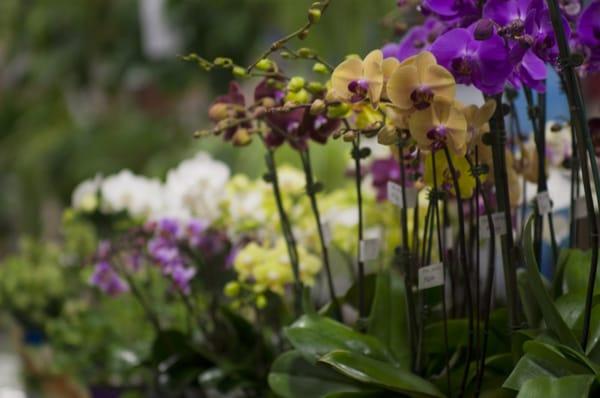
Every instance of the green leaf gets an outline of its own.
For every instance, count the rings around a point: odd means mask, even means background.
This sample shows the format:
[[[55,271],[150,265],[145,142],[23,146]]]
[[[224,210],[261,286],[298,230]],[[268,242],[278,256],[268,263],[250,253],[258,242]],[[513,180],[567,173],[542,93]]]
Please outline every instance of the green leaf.
[[[389,270],[382,270],[378,275],[373,306],[369,317],[367,330],[369,335],[375,336],[387,347],[402,369],[410,369],[411,348],[408,337],[408,323],[406,313],[406,305],[405,288],[404,283],[400,276],[394,272]]]
[[[591,250],[585,251],[575,249],[571,249],[564,267],[564,285],[565,283],[567,293],[580,292],[586,292],[588,284],[590,271],[591,259]],[[600,274],[596,274],[595,293],[600,293]]]
[[[533,340],[529,340],[524,345],[525,354],[519,361],[503,385],[504,387],[516,390],[520,390],[525,382],[533,378],[540,377],[562,377],[577,374],[592,374],[591,370],[587,365],[571,355],[566,355],[559,345],[553,345],[544,342]],[[566,346],[562,346],[567,348],[573,352],[577,352]]]
[[[542,315],[532,291],[528,279],[528,272],[524,269],[517,269],[517,281],[519,293],[527,322],[530,327],[534,328],[539,326]]]
[[[289,327],[285,328],[285,333],[290,343],[310,361],[315,361],[320,357],[336,349],[344,349],[377,359],[385,361],[395,362],[391,355],[380,341],[372,336],[362,334],[355,331],[345,325],[331,319],[317,315],[303,315]]]
[[[594,376],[590,375],[574,375],[559,378],[545,377],[538,377],[530,379],[525,383],[517,396],[519,398],[588,398],[591,386],[594,380]]]
[[[555,302],[557,309],[568,326],[573,330],[582,320],[582,316],[584,309],[586,296],[585,292],[574,292],[572,293],[568,293],[556,299]],[[592,307],[600,303],[600,295],[595,295],[592,302]]]
[[[581,348],[577,340],[562,318],[558,311],[545,287],[539,272],[534,252],[532,238],[532,228],[534,216],[530,216],[528,220],[523,234],[524,240],[525,261],[529,277],[529,283],[533,294],[536,299],[544,320],[549,330],[556,335],[560,342],[577,350],[581,351]]]
[[[560,249],[558,258],[556,264],[556,270],[554,274],[554,278],[552,282],[552,292],[554,299],[562,295],[563,295],[563,287],[564,271],[570,255],[573,249],[568,249],[564,248]]]
[[[333,394],[338,393],[363,392],[376,389],[371,387],[367,387],[345,376],[338,373],[324,365],[310,363],[297,351],[290,351],[283,354],[276,359],[271,368],[268,378],[269,385],[275,393],[284,398],[329,397]]]
[[[321,358],[320,362],[328,364],[338,371],[345,375],[361,382],[399,392],[415,397],[444,397],[444,395],[430,382],[422,378],[407,371],[398,368],[388,363],[367,357],[353,352],[337,350],[329,353]]]

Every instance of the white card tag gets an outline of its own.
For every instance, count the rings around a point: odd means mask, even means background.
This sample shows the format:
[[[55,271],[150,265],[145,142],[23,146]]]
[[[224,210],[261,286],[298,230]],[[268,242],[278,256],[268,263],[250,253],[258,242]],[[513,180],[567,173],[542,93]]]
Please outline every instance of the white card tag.
[[[586,218],[588,214],[586,201],[584,197],[580,197],[575,200],[575,206],[574,215],[575,219],[579,219]]]
[[[392,203],[401,208],[407,207],[408,208],[416,207],[417,189],[415,188],[405,188],[406,206],[404,206],[402,191],[402,186],[392,181],[388,181],[387,185],[388,199]]]
[[[322,228],[323,238],[326,246],[329,246],[331,242],[332,238],[331,226],[329,222],[328,221],[324,221],[323,223],[322,221]]]
[[[493,235],[501,235],[506,234],[506,224],[504,216],[504,212],[499,212],[491,214],[494,228]],[[487,215],[482,215],[479,220],[480,228],[480,233],[483,238],[490,238],[492,234],[490,227],[488,223]]]
[[[542,192],[537,195],[536,198],[538,214],[543,215],[549,214],[552,210],[552,206],[548,192],[546,191],[547,192]]]
[[[368,261],[376,259],[379,254],[380,239],[366,239],[361,241],[359,247],[360,254],[359,252],[359,257],[361,261]]]
[[[430,265],[419,268],[418,273],[418,286],[419,290],[422,290],[434,287],[444,285],[444,274],[443,263],[438,263]]]

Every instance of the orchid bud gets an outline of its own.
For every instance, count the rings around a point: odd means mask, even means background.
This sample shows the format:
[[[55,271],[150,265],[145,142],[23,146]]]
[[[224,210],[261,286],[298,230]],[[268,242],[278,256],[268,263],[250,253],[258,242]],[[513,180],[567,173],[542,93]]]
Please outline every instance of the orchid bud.
[[[310,110],[310,114],[314,116],[322,114],[326,109],[327,107],[326,103],[322,100],[320,99],[316,99],[311,105]]]
[[[301,31],[297,36],[300,40],[304,40],[308,35],[309,33],[309,29],[305,29]]]
[[[325,86],[322,83],[318,82],[309,82],[307,86],[308,91],[309,91],[314,94],[318,94],[321,93],[326,90]]]
[[[235,281],[231,281],[226,284],[224,288],[224,292],[227,297],[235,297],[239,295],[241,288],[240,284],[239,283]]]
[[[351,130],[344,133],[342,139],[346,142],[351,142],[355,140],[356,136],[356,132]]]
[[[294,92],[288,92],[288,93],[285,98],[287,102],[291,102],[297,104],[305,103],[309,102],[310,96],[307,90],[303,89],[298,90],[300,91]]]
[[[238,66],[234,66],[236,67],[233,67],[232,72],[235,77],[247,77],[248,74],[244,68]]]
[[[339,103],[341,104],[334,105],[330,105],[328,108],[327,113],[327,117],[330,118],[341,118],[346,116],[350,110],[350,106],[344,103]]]
[[[379,131],[377,136],[377,140],[379,144],[386,145],[392,145],[397,143],[399,138],[397,133],[396,128],[390,125],[384,125]]]
[[[262,71],[269,71],[273,69],[273,63],[271,60],[264,58],[257,62],[256,67],[258,69]]]
[[[313,71],[316,73],[324,74],[328,74],[329,72],[328,68],[323,64],[318,62],[313,65]]]
[[[315,55],[315,51],[309,48],[303,47],[304,48],[300,48],[297,52],[300,57],[307,58]]]
[[[318,23],[321,17],[321,12],[319,9],[315,8],[311,8],[308,12],[308,19],[310,22],[310,23],[314,24]]]
[[[481,41],[486,40],[490,38],[494,32],[494,22],[490,19],[485,18],[477,22],[476,26],[474,30],[474,39]]]
[[[292,77],[288,83],[287,88],[290,92],[294,92],[295,93],[299,91],[304,88],[305,84],[305,80],[301,77],[297,76],[293,77]]]
[[[251,141],[252,140],[251,135],[249,130],[245,128],[239,128],[235,133],[233,137],[232,136],[232,141],[233,145],[238,146],[243,146],[248,145]]]
[[[229,115],[228,108],[229,110],[229,105],[224,103],[216,103],[210,107],[209,110],[208,115],[211,120],[216,122],[219,121],[226,119]]]
[[[218,57],[212,62],[216,65],[219,66],[226,68],[230,67],[233,65],[233,61],[230,58]]]

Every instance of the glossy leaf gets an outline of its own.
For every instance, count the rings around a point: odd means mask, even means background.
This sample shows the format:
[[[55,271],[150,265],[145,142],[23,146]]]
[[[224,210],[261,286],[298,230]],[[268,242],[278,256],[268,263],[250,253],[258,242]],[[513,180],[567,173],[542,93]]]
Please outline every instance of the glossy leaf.
[[[568,293],[579,292],[586,292],[588,285],[591,261],[591,251],[584,251],[576,249],[571,249],[565,264],[564,273],[564,284]],[[596,293],[600,292],[600,274],[597,274],[594,292]]]
[[[289,351],[278,357],[273,364],[268,379],[269,385],[275,393],[284,398],[329,397],[333,394],[338,393],[362,392],[376,389],[371,387],[367,387],[335,371],[324,365],[310,363],[297,351]]]
[[[405,288],[403,280],[395,272],[388,270],[380,271],[377,281],[374,300],[368,323],[368,334],[377,337],[388,349],[402,369],[410,369],[411,348],[408,337],[408,323],[406,313],[406,305]]]
[[[532,238],[532,228],[534,217],[530,216],[523,233],[525,261],[529,278],[529,283],[534,296],[542,313],[542,315],[548,329],[557,336],[560,342],[576,350],[582,351],[576,338],[559,313],[543,283],[538,267],[534,252]]]
[[[581,323],[582,319],[582,315],[584,310],[586,297],[585,292],[575,292],[573,293],[568,293],[555,300],[555,304],[558,310],[565,322],[571,329],[575,328],[577,324]],[[592,305],[594,306],[600,303],[600,295],[594,295]]]
[[[330,353],[321,358],[320,362],[327,364],[343,374],[356,380],[361,382],[399,392],[412,396],[423,397],[444,397],[444,395],[430,382],[410,372],[395,367],[388,363],[367,357],[353,352],[337,350]]]
[[[304,315],[293,324],[285,329],[285,333],[290,343],[310,361],[315,361],[320,357],[334,350],[341,349],[347,350],[380,360],[394,362],[393,358],[382,343],[377,339],[372,336],[362,334],[355,331],[345,325],[331,319],[317,315]]]
[[[590,392],[590,388],[594,380],[594,376],[590,375],[574,375],[559,378],[545,377],[537,377],[529,380],[525,383],[517,396],[519,398],[587,398]]]
[[[539,307],[531,289],[528,279],[528,272],[523,269],[517,269],[517,283],[523,309],[528,325],[533,328],[538,327],[542,316]]]

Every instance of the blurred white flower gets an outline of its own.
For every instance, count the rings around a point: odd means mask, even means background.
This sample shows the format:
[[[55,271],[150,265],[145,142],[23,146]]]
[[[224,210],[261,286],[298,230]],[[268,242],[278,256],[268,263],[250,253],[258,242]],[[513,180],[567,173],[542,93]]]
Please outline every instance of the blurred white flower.
[[[546,123],[546,129],[545,133],[546,139],[546,153],[549,163],[553,166],[557,167],[561,166],[564,160],[572,155],[572,136],[570,124],[551,120]]]
[[[229,168],[225,163],[215,160],[205,153],[199,153],[193,158],[185,160],[176,167],[168,172],[165,185],[163,216],[168,216],[184,220],[195,218],[210,222],[219,217],[220,211],[219,206],[225,195],[225,187],[230,175]]]
[[[136,217],[148,218],[161,211],[163,203],[163,187],[159,180],[155,179],[151,179],[136,175],[128,170],[123,170],[116,174],[108,177],[101,183],[101,210],[106,213],[111,213],[123,211],[127,211],[131,216]]]
[[[92,212],[96,210],[99,204],[98,197],[99,192],[102,181],[102,177],[98,174],[96,177],[84,181],[79,184],[72,193],[71,204],[74,209],[83,211],[84,212]]]

